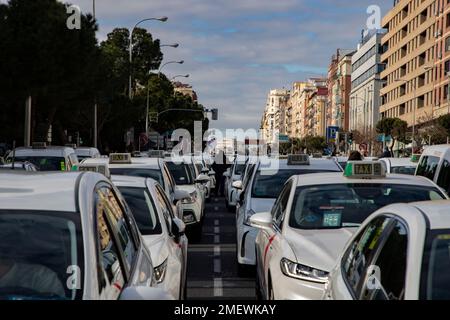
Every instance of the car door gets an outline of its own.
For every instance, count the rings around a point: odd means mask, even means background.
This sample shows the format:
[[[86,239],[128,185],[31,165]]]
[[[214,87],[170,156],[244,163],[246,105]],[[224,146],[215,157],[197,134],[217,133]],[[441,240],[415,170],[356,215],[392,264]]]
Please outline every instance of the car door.
[[[279,263],[283,256],[283,243],[285,240],[282,234],[282,221],[287,209],[288,202],[290,197],[293,181],[289,180],[282,190],[272,210],[273,224],[269,230],[263,230],[261,235],[263,245],[259,248],[264,250],[260,252],[264,275],[261,279],[264,279],[264,285],[263,287],[267,298],[270,298],[270,293],[269,291],[273,280],[271,276],[270,268],[279,267]]]
[[[408,240],[408,229],[404,223],[396,218],[391,224],[389,230],[385,233],[375,254],[372,262],[368,268],[366,268],[365,277],[359,298],[362,300],[404,300],[406,283]]]

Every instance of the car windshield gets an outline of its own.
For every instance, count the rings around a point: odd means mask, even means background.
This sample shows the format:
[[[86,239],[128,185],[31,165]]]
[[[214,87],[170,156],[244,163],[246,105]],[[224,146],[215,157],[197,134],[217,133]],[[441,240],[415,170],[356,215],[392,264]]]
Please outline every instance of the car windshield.
[[[62,157],[49,157],[27,156],[22,156],[20,157],[15,157],[15,161],[26,162],[26,161],[30,162],[35,165],[38,169],[40,171],[66,171],[66,163],[64,158]],[[9,162],[11,162],[11,159],[9,159]]]
[[[243,171],[245,168],[245,164],[237,164],[236,166],[235,164],[234,170],[234,174],[237,175],[242,175]]]
[[[130,208],[135,219],[139,229],[142,235],[146,235],[161,234],[162,232],[161,226],[153,200],[147,189],[144,188],[118,187]]]
[[[285,169],[276,171],[272,174],[269,174],[269,171],[257,171],[253,184],[252,191],[252,198],[277,198],[286,181],[293,175],[300,175],[317,173],[324,172],[331,172],[329,171],[306,170],[304,169]]]
[[[64,300],[81,299],[83,291],[83,275],[84,271],[83,244],[80,217],[78,213],[64,213],[33,211],[0,210],[0,300]]]
[[[419,201],[438,200],[446,199],[443,193],[436,188],[423,186],[392,184],[369,184],[348,183],[346,184],[338,184],[298,187],[296,191],[289,222],[291,227],[301,229],[321,229],[347,227],[357,227],[371,214],[375,211],[387,205],[395,203],[406,203]]]
[[[415,175],[416,167],[412,166],[398,166],[394,167],[391,167],[391,173],[397,174],[414,175]]]
[[[167,162],[167,166],[168,166],[170,172],[175,180],[177,186],[178,185],[189,185],[193,184],[193,180],[191,175],[191,171],[188,165],[184,164],[176,164],[172,162]]]
[[[428,233],[424,252],[422,274],[422,295],[421,299],[432,300],[450,300],[450,229],[444,229],[440,230],[435,230]]]
[[[162,174],[160,170],[158,169],[136,168],[110,168],[110,171],[112,175],[123,175],[137,177],[150,178],[155,180],[163,186],[164,186],[164,184]]]

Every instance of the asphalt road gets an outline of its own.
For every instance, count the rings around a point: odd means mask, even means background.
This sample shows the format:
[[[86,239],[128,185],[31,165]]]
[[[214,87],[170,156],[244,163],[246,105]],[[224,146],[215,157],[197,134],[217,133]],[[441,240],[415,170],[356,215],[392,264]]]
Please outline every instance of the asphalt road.
[[[188,251],[187,290],[187,300],[220,300],[224,299],[235,300],[249,300],[256,299],[255,292],[255,270],[251,269],[247,270],[243,276],[239,276],[237,267],[236,256],[236,247],[235,214],[227,211],[224,198],[213,198],[210,203],[206,203],[205,219],[203,227],[201,239],[193,240],[188,235],[190,244]]]

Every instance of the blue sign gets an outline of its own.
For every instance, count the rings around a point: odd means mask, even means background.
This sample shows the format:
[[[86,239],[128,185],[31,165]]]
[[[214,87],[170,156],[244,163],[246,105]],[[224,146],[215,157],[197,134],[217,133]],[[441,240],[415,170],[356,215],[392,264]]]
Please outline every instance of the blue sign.
[[[339,132],[339,127],[333,126],[329,126],[331,127],[327,127],[327,141],[330,142],[330,140],[335,140],[337,132]]]
[[[284,135],[280,134],[279,137],[279,142],[282,143],[289,143],[290,141],[289,137],[288,135]]]

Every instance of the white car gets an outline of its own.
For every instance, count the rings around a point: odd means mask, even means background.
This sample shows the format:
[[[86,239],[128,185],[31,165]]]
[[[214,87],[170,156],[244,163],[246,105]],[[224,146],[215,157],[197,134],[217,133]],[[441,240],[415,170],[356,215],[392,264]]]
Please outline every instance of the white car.
[[[415,173],[418,163],[411,160],[413,159],[410,158],[381,158],[380,161],[384,164],[386,168],[386,172],[389,174],[393,173],[396,174],[400,174],[415,175]]]
[[[179,193],[174,180],[167,167],[163,159],[155,158],[132,158],[130,153],[112,153],[109,158],[89,158],[82,161],[82,164],[89,165],[103,164],[108,166],[111,175],[124,175],[136,177],[151,178],[157,181],[162,186],[171,202],[178,217],[182,218],[182,209],[178,203],[181,197],[177,194]]]
[[[211,199],[211,193],[213,189],[214,189],[216,185],[215,178],[215,172],[211,169],[209,167],[205,161],[200,158],[195,157],[194,159],[194,163],[198,173],[202,174],[203,175],[207,175],[209,178],[209,182],[208,180],[206,184],[204,184],[205,190],[205,199],[208,203]]]
[[[450,267],[450,201],[433,201],[407,204],[396,204],[382,208],[367,219],[347,244],[330,275],[323,299],[352,300],[450,300],[450,275],[448,271]]]
[[[234,212],[236,207],[236,201],[237,197],[238,189],[233,187],[233,183],[237,181],[242,181],[242,175],[246,166],[247,159],[242,156],[237,156],[234,161],[232,166],[224,173],[225,180],[224,185],[224,189],[226,205],[227,209],[231,212]]]
[[[436,183],[442,188],[450,195],[450,145],[438,145],[425,148],[424,152],[423,152],[416,170],[416,175],[424,176],[430,179]]]
[[[0,299],[13,300],[72,300],[76,299],[95,300],[138,299],[173,299],[169,294],[157,287],[151,257],[138,230],[136,223],[126,203],[117,189],[104,175],[90,172],[46,173],[35,173],[0,173],[0,264],[10,272],[0,280]]]
[[[185,191],[191,196],[187,199],[182,199],[182,215],[184,223],[192,230],[193,229],[194,233],[197,237],[201,237],[202,226],[204,214],[204,202],[202,193],[199,190],[199,184],[205,183],[210,177],[202,175],[196,178],[193,175],[192,167],[183,162],[179,163],[168,161],[166,161],[167,166],[176,183],[177,188]],[[197,180],[202,178],[207,180]]]
[[[44,143],[33,143],[33,147],[19,147],[9,153],[6,161],[7,163],[16,162],[30,162],[36,166],[39,171],[71,171],[73,166],[78,164],[78,159],[74,149],[70,147],[48,146]]]
[[[112,181],[117,187],[128,204],[134,217],[145,244],[150,252],[152,261],[155,268],[155,276],[158,286],[168,292],[176,299],[185,299],[186,285],[187,251],[188,240],[184,233],[185,229],[185,225],[180,219],[176,217],[172,209],[170,202],[161,186],[155,180],[148,178],[141,178],[125,176],[112,176]]]
[[[251,226],[249,221],[251,216],[256,213],[270,211],[284,184],[292,175],[308,174],[322,172],[342,172],[341,167],[333,160],[319,159],[311,159],[306,155],[301,155],[299,161],[294,161],[292,156],[287,159],[275,159],[269,161],[274,163],[278,161],[278,170],[273,170],[274,166],[270,165],[263,159],[262,159],[250,169],[247,181],[241,185],[240,181],[235,182],[235,187],[242,187],[240,198],[243,198],[238,203],[236,213],[237,253],[237,260],[239,269],[244,269],[243,266],[248,265],[252,266],[256,264],[255,249],[255,241],[258,231],[258,229]]]
[[[101,155],[98,149],[93,147],[77,147],[76,149],[75,147],[75,152],[80,162],[85,159],[90,158],[99,158],[102,156]]]
[[[250,219],[251,226],[261,228],[256,240],[257,270],[257,288],[264,299],[291,300],[321,299],[329,274],[348,240],[368,216],[380,208],[393,203],[449,199],[433,182],[424,178],[405,175],[385,175],[384,167],[380,162],[362,161],[349,161],[343,175],[338,173],[328,173],[294,176],[285,185],[271,211],[254,215]]]

